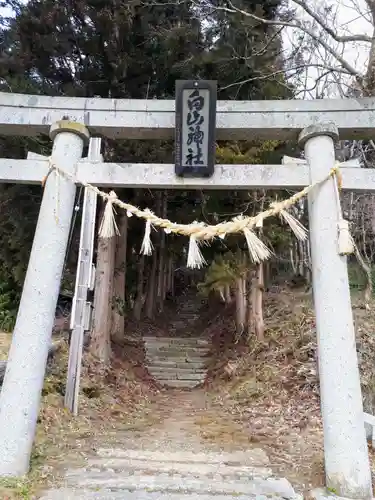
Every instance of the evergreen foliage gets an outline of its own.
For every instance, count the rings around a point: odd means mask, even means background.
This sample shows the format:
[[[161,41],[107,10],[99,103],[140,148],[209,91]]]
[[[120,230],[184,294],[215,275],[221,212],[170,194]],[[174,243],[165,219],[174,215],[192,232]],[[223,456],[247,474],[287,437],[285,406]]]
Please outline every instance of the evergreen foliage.
[[[231,15],[220,9],[209,12],[189,1],[175,2],[143,2],[111,0],[31,0],[26,4],[18,0],[4,0],[1,6],[13,8],[16,17],[2,20],[2,49],[0,57],[0,91],[50,95],[147,99],[173,98],[177,79],[201,78],[218,80],[218,99],[283,99],[292,97],[292,92],[284,83],[281,39],[272,26],[259,25],[248,19]],[[21,290],[42,193],[40,186],[0,186],[0,233],[2,251],[0,258],[0,310],[10,287],[14,290],[8,310],[14,310]],[[250,214],[260,208],[260,195],[248,192],[217,192],[203,193],[199,192],[169,192],[168,197],[168,218],[184,222],[199,220],[214,223],[240,213]],[[107,161],[159,162],[173,162],[173,141],[115,141],[105,140],[104,156]],[[217,163],[257,163],[278,162],[287,145],[273,141],[258,143],[250,136],[248,141],[218,143],[217,148]],[[50,145],[48,138],[26,139],[3,137],[0,141],[0,154],[4,157],[24,158],[29,150],[48,155]],[[128,268],[127,293],[132,293],[135,264],[143,235],[143,223],[132,218],[130,222]],[[280,5],[280,0],[241,0],[244,7],[272,19]],[[132,189],[117,194],[132,203],[155,209],[155,193]],[[220,242],[207,249],[207,259],[214,259],[217,252],[235,252],[243,245],[243,238],[232,237],[226,247]],[[181,255],[185,239],[168,236],[168,246],[177,255]],[[216,257],[230,267],[228,273],[234,272],[235,264],[228,265],[229,253],[224,257]],[[79,232],[75,230],[73,243],[75,249]],[[217,7],[227,5],[223,0],[217,0]],[[268,238],[273,240],[271,224]],[[274,71],[276,76],[267,77]]]
[[[198,288],[203,295],[207,295],[212,291],[220,291],[226,286],[232,287],[238,277],[245,275],[248,271],[251,265],[248,258],[240,251],[234,252],[228,252],[216,255],[207,270],[204,281],[198,285]]]

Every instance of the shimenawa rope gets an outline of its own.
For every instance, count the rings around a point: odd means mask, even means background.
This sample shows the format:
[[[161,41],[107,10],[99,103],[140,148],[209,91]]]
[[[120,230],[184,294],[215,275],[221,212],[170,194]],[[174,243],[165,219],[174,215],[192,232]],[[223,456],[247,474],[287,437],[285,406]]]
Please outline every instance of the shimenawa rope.
[[[268,209],[253,216],[239,216],[229,221],[213,225],[208,225],[204,223],[194,222],[190,224],[180,224],[158,217],[148,209],[142,210],[118,199],[114,191],[107,193],[88,183],[78,180],[72,175],[61,169],[49,157],[49,171],[42,181],[42,186],[44,186],[50,173],[54,171],[64,177],[93,191],[106,202],[104,213],[99,230],[99,236],[103,238],[110,238],[119,233],[115,218],[114,205],[127,211],[127,217],[136,216],[146,221],[145,233],[140,253],[151,255],[153,247],[151,240],[151,227],[155,226],[163,229],[167,234],[174,233],[190,237],[187,266],[192,268],[201,267],[206,263],[199,248],[199,242],[206,240],[211,240],[216,237],[225,238],[227,234],[243,233],[246,239],[250,255],[255,263],[269,258],[272,254],[266,245],[255,235],[254,229],[261,226],[266,218],[279,215],[284,222],[288,224],[297,238],[304,241],[307,237],[308,231],[288,210],[315,188],[333,177],[336,186],[336,176],[341,183],[341,176],[337,162],[325,178],[313,184],[306,187],[285,200],[271,203]],[[345,235],[344,225],[348,223],[342,218],[341,207],[338,205],[339,239],[341,234]],[[351,237],[347,225],[347,235],[342,237],[342,248],[349,249],[348,241]],[[342,228],[340,234],[340,224]]]

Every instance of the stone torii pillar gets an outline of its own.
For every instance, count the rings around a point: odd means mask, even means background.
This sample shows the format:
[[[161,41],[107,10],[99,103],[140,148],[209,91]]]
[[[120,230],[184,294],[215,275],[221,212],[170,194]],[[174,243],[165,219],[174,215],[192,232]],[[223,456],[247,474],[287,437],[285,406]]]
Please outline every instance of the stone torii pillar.
[[[363,408],[350,294],[347,267],[347,258],[338,254],[338,208],[333,178],[313,190],[309,197],[309,218],[311,251],[313,274],[313,291],[316,319],[320,383],[321,410],[323,420],[326,484],[329,489],[340,496],[358,499],[372,498],[371,476],[364,425]],[[325,178],[335,163],[334,140],[338,140],[338,131],[334,123],[312,125],[300,133],[299,142],[305,149],[305,155],[310,167],[310,184]]]
[[[46,183],[22,294],[0,398],[0,476],[20,477],[28,473],[30,456],[34,439],[47,358],[66,251],[75,199],[76,187],[73,182],[61,176],[56,180],[56,172],[51,172]],[[85,126],[78,123],[63,120],[52,125],[49,136],[53,139],[52,160],[60,167],[74,176],[77,162],[82,156],[83,147],[90,135]]]

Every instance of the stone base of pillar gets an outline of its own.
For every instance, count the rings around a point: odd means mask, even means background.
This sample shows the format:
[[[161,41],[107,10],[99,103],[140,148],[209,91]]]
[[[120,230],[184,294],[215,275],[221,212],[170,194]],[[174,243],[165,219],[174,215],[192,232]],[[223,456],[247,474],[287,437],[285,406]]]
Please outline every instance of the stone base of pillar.
[[[355,500],[357,499],[339,496],[325,488],[316,488],[312,490],[306,495],[305,496],[305,500]]]

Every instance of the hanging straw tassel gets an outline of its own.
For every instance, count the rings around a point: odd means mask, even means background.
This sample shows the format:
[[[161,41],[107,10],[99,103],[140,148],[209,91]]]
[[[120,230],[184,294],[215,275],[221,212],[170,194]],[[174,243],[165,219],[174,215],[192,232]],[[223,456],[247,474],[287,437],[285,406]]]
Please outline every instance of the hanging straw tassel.
[[[271,253],[267,246],[265,245],[251,229],[245,227],[243,231],[245,236],[248,247],[249,253],[251,258],[255,263],[259,263],[264,260],[268,259],[271,255]]]
[[[288,225],[298,240],[305,241],[308,235],[308,231],[299,220],[294,217],[290,212],[282,208],[283,206],[283,202],[279,203],[275,202],[271,203],[270,207],[277,210],[278,214],[283,221]]]
[[[204,243],[201,241],[198,242],[197,237],[192,233],[189,239],[189,243],[187,263],[187,267],[190,268],[195,269],[195,268],[199,269],[206,265],[207,263],[204,258],[198,245]],[[198,230],[206,225],[205,224],[194,221],[191,225],[195,225]]]
[[[200,250],[196,237],[193,235],[191,235],[189,241],[189,245],[187,263],[187,267],[190,268],[194,269],[195,268],[200,269],[205,265],[207,264]]]
[[[259,229],[263,228],[263,218],[259,218],[256,223],[255,226],[258,230]]]
[[[349,255],[354,253],[355,249],[354,242],[349,229],[349,222],[343,218],[340,197],[340,192],[342,185],[342,178],[341,173],[339,170],[339,165],[336,161],[335,169],[335,173],[333,176],[333,180],[336,199],[337,206],[338,220],[338,252],[340,256],[344,256]]]
[[[111,238],[116,235],[120,235],[120,234],[115,218],[116,211],[114,210],[113,203],[117,198],[116,192],[111,191],[108,196],[106,205],[101,223],[99,229],[99,237],[104,238]]]
[[[307,237],[308,233],[308,231],[299,220],[294,217],[291,213],[286,210],[281,210],[280,212],[280,216],[284,221],[284,222],[288,224],[290,228],[298,240],[305,241]]]
[[[342,218],[338,223],[338,243],[339,255],[343,256],[348,255],[354,253],[354,243],[351,235],[349,229],[349,225],[348,221]]]
[[[146,221],[144,237],[142,243],[141,249],[141,253],[144,255],[149,256],[152,254],[153,246],[151,239],[151,221],[152,220],[148,219]],[[150,214],[152,213],[148,210],[144,210],[150,213]]]

